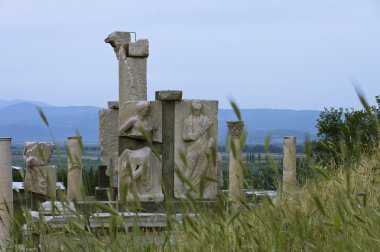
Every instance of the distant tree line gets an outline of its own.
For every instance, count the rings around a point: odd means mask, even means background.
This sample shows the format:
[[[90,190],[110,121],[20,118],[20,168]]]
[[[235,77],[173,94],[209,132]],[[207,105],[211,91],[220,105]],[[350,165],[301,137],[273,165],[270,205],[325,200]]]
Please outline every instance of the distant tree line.
[[[243,149],[243,153],[264,153],[266,152],[265,147],[265,145],[245,145]],[[269,152],[272,153],[283,153],[283,146],[281,145],[270,145],[269,148]],[[303,145],[296,145],[296,149],[297,153],[305,153],[305,146]],[[224,153],[227,152],[226,146],[218,146],[218,152]]]
[[[357,162],[363,154],[369,155],[379,148],[380,130],[379,126],[380,118],[380,96],[376,96],[376,106],[369,106],[363,97],[359,95],[364,107],[362,110],[356,110],[352,108],[326,108],[321,112],[316,125],[318,131],[317,135],[318,139],[313,142],[313,154],[316,162],[327,167],[336,167],[347,162]]]

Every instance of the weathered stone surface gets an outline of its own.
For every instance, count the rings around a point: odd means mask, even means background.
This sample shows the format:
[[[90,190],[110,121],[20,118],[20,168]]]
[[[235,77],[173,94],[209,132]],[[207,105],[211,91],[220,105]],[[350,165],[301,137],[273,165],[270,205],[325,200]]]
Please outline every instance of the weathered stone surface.
[[[128,101],[147,101],[147,58],[126,58],[125,60],[119,61],[119,103],[123,104]]]
[[[286,193],[290,193],[294,191],[296,187],[297,183],[296,178],[296,138],[293,136],[285,136],[284,139],[284,146],[283,150],[284,154],[283,159],[283,191]]]
[[[53,151],[54,145],[53,143],[43,142],[26,142],[24,146],[23,157],[28,167],[48,165],[50,161]]]
[[[182,99],[182,91],[174,90],[166,90],[162,91],[156,91],[155,96],[156,94],[156,100],[163,101],[181,101]]]
[[[232,208],[236,209],[240,206],[240,202],[244,199],[243,185],[244,181],[243,167],[241,167],[242,151],[242,147],[240,143],[240,138],[243,133],[244,127],[244,121],[236,121],[232,122],[227,122],[230,142],[229,143],[235,147],[230,147],[230,151],[229,158],[230,156],[229,167],[229,199],[232,204]]]
[[[54,145],[53,143],[39,142],[25,142],[24,148],[23,157],[26,163],[27,167],[24,181],[26,189],[32,192],[55,198],[56,194],[56,183],[57,179],[56,168],[55,166],[50,166],[49,163],[52,156]]]
[[[130,150],[126,149],[119,158],[118,165],[119,163],[119,197],[122,197],[121,193],[126,186],[128,189],[128,195],[126,195],[126,200],[134,200],[134,194],[138,197],[140,201],[162,201],[164,198],[160,182],[162,174],[161,161],[161,157],[156,156],[148,146],[137,150]]]
[[[114,109],[118,110],[119,108],[119,102],[117,101],[108,101],[108,109]]]
[[[112,109],[106,110],[104,109],[99,111],[99,120],[100,124],[99,135],[100,153],[100,157],[102,164],[107,165],[107,175],[112,177],[112,186],[117,188],[117,167],[118,151],[119,147],[118,142],[119,128],[118,126],[119,110]]]
[[[128,52],[130,49],[133,55],[148,55],[148,40],[140,40],[135,43],[130,43],[130,33],[126,32],[113,32],[105,40],[106,43],[110,43],[114,50],[119,61],[119,101],[121,105],[128,101],[140,101],[147,100],[147,79],[146,75],[147,69],[147,58],[142,56],[134,57],[128,56]]]
[[[67,195],[69,200],[82,200],[82,192],[83,188],[82,173],[83,166],[82,161],[82,151],[81,144],[82,146],[82,141],[80,136],[75,136],[71,137],[68,137],[67,147],[68,155],[68,162]]]
[[[143,101],[138,102],[130,102],[124,103],[120,109],[119,118],[119,127],[118,131],[120,136],[127,136],[131,138],[142,140],[146,140],[145,136],[147,135],[155,142],[162,142],[162,106],[161,102],[157,101],[151,102]],[[146,135],[142,134],[142,131],[146,133]]]
[[[0,246],[2,247],[6,246],[6,242],[10,237],[11,219],[13,216],[13,202],[12,179],[11,152],[11,138],[0,138],[0,197],[1,201],[0,206]],[[5,202],[8,207],[9,211],[8,213],[6,207]]]
[[[28,191],[40,194],[54,198],[56,197],[57,167],[49,165],[50,166],[35,166],[27,167],[25,175],[24,184],[25,182],[25,187]]]
[[[175,187],[174,192],[176,198],[186,198],[186,193],[190,193],[194,198],[201,198],[199,191],[199,187],[203,178],[210,177],[217,180],[217,171],[216,160],[217,152],[217,123],[218,101],[213,101],[184,100],[175,103],[175,164],[183,175],[197,188],[198,192],[192,191],[175,175]],[[212,199],[216,197],[217,191],[217,183],[213,182],[206,182],[205,190],[203,194],[203,199]],[[185,164],[183,161],[186,159]]]
[[[126,49],[128,45],[128,44],[131,40],[131,36],[129,32],[123,32],[117,31],[108,35],[108,36],[105,40],[105,42],[110,44],[113,48],[115,52],[118,59],[121,60],[126,58]]]
[[[147,39],[140,39],[142,40],[138,40],[134,43],[129,43],[128,51],[127,53],[127,57],[148,57],[149,55],[149,43]]]

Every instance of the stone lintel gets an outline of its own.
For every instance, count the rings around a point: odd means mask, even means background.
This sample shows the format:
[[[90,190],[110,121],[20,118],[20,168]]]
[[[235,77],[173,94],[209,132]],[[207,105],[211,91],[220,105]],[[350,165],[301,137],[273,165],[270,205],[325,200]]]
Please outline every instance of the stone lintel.
[[[176,90],[165,90],[163,91],[156,91],[155,96],[156,100],[163,101],[181,101],[182,99],[182,91]]]
[[[244,128],[244,121],[228,121],[227,124],[229,131],[229,135],[235,137],[240,137],[243,132]]]
[[[111,109],[119,109],[119,102],[117,101],[108,101],[108,108]]]

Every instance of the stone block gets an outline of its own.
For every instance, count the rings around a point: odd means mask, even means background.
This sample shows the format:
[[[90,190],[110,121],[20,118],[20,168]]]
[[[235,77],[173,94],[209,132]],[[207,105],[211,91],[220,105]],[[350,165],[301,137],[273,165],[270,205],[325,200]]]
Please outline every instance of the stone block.
[[[149,55],[149,41],[146,39],[140,39],[142,40],[137,40],[137,41],[133,43],[129,43],[128,57],[148,57]]]
[[[119,102],[117,101],[108,101],[108,109],[117,109],[118,111],[119,107]]]
[[[166,90],[162,91],[156,91],[155,96],[156,96],[156,100],[163,101],[181,101],[182,99],[182,91],[174,90]]]

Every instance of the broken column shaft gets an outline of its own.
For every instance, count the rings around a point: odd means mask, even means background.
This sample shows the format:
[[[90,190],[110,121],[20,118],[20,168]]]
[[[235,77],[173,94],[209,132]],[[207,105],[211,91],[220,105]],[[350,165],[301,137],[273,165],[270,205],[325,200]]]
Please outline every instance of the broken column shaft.
[[[83,200],[82,193],[83,189],[82,174],[83,165],[82,164],[82,157],[81,136],[74,136],[72,137],[68,137],[67,147],[68,163],[67,191],[67,195],[69,200]]]
[[[127,32],[112,32],[105,40],[106,43],[110,43],[114,50],[119,63],[119,100],[120,106],[129,101],[143,101],[147,100],[147,58],[149,55],[149,44],[147,39],[139,40],[135,42],[131,42],[131,33]]]
[[[244,179],[243,174],[243,167],[241,167],[241,163],[242,147],[240,141],[242,133],[243,135],[244,125],[244,121],[234,121],[232,122],[227,122],[229,133],[229,141],[230,147],[229,145],[230,152],[229,157],[230,155],[229,168],[229,199],[232,204],[232,209],[235,209],[239,207],[241,201],[244,199],[243,184]]]
[[[297,184],[296,177],[296,138],[293,136],[286,136],[284,137],[283,160],[283,192],[288,193],[290,193],[295,190]]]

